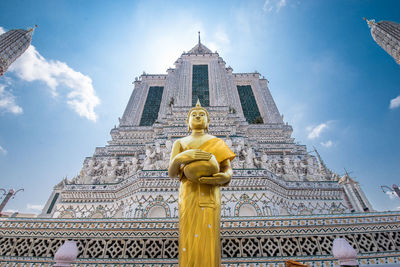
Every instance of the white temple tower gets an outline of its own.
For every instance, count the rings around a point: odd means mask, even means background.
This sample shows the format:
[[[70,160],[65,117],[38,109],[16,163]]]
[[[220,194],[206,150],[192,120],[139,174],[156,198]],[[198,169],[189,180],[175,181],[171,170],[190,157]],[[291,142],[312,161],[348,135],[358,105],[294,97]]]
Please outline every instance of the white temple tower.
[[[32,39],[33,29],[26,30],[20,29],[15,30],[11,30],[7,32],[0,35],[0,76],[4,75],[8,68],[17,58],[23,54],[30,45]]]
[[[373,211],[371,206],[357,183],[339,182],[340,177],[326,166],[318,152],[309,153],[304,145],[296,144],[291,136],[293,127],[284,122],[269,89],[268,81],[257,73],[234,73],[221,57],[201,43],[199,38],[198,44],[176,60],[175,67],[167,70],[167,74],[144,74],[135,79],[133,91],[118,127],[111,130],[111,139],[106,146],[96,148],[93,156],[86,158],[80,173],[70,181],[65,179],[56,186],[40,216],[44,217],[65,218],[132,218],[177,217],[177,199],[178,181],[168,178],[167,171],[171,146],[174,139],[187,135],[186,114],[198,99],[210,112],[210,133],[224,139],[238,157],[232,162],[234,175],[230,186],[222,188],[222,217],[255,216],[329,214]]]
[[[376,43],[384,49],[387,53],[393,57],[398,64],[400,64],[400,24],[390,21],[385,21],[375,22],[375,20],[369,20],[365,19],[367,22],[371,30],[371,34]]]

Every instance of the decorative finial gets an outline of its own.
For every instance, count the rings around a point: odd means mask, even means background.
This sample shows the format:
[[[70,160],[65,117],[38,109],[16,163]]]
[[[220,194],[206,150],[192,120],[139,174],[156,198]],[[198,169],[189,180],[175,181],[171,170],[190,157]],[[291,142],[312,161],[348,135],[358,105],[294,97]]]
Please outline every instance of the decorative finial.
[[[199,99],[197,99],[196,108],[201,108],[202,107],[200,102]]]
[[[34,24],[36,25],[32,28],[29,28],[28,32],[33,32],[37,27],[38,29],[38,25]]]
[[[375,20],[374,19],[370,20],[369,20],[364,17],[363,20],[365,20],[367,23],[370,29],[373,25],[375,25]]]
[[[199,46],[201,42],[200,35],[200,31],[198,31],[198,40]]]
[[[344,168],[345,174],[346,175],[349,177],[351,176],[349,175],[353,172],[350,171],[349,173],[346,168]]]

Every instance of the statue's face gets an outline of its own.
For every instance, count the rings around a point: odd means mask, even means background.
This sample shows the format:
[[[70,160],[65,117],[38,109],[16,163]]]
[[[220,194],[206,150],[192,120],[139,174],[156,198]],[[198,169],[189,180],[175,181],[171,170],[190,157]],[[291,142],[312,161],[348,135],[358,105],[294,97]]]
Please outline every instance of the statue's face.
[[[198,109],[200,110],[193,110],[190,114],[189,120],[189,124],[190,128],[195,130],[204,129],[207,127],[208,123],[207,116],[205,111]]]

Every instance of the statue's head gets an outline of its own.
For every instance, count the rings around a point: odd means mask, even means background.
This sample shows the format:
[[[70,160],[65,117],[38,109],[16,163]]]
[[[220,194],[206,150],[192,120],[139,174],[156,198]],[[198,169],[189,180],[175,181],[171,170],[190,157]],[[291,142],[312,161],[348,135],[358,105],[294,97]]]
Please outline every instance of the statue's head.
[[[198,100],[195,107],[191,108],[191,109],[188,113],[187,119],[188,131],[188,132],[192,129],[205,129],[208,133],[208,128],[210,119],[209,118],[209,114],[207,110],[201,106],[200,101]]]

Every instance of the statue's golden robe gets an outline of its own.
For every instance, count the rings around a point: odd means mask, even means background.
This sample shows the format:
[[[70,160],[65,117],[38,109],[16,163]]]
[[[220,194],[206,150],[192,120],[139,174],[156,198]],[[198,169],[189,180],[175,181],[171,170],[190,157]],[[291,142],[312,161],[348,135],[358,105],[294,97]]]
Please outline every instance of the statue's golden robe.
[[[192,267],[196,266],[203,267],[219,267],[221,258],[220,235],[220,225],[221,203],[220,190],[219,186],[194,183],[185,178],[181,170],[180,180],[179,197],[179,267]],[[225,143],[224,141],[218,138],[213,138],[202,144],[199,149],[213,154],[219,163],[227,159],[233,160],[235,155]],[[187,147],[182,151],[193,148]]]

